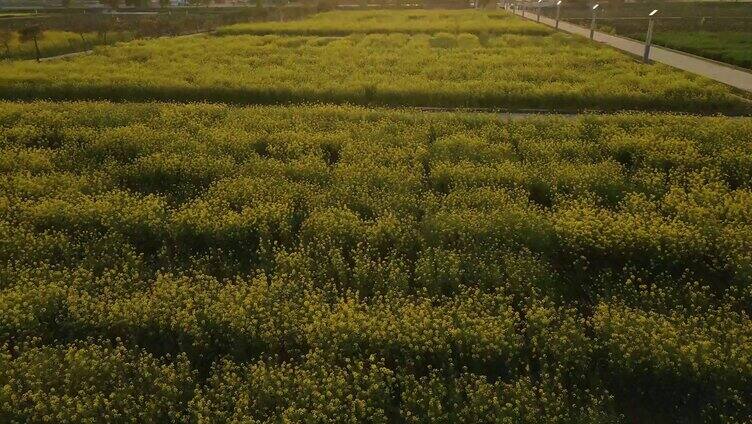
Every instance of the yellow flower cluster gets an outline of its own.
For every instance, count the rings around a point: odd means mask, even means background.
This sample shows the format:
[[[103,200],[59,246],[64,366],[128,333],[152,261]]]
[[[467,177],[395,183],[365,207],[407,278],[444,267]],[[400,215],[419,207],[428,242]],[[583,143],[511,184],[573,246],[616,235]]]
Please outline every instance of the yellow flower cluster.
[[[247,107],[201,104],[33,103],[3,103],[0,109],[0,401],[0,422],[140,421],[145,422],[479,422],[613,422],[640,418],[630,405],[641,404],[653,415],[742,422],[752,411],[752,309],[752,159],[752,119],[638,114],[505,121],[494,116],[375,110],[341,106]]]
[[[29,99],[140,101],[205,101],[238,104],[267,104],[320,102],[405,107],[477,107],[521,111],[533,109],[564,112],[629,110],[678,111],[704,113],[751,113],[752,103],[715,82],[683,73],[662,65],[647,67],[616,51],[562,33],[534,36],[509,33],[480,36],[461,29],[456,32],[442,22],[444,29],[434,34],[351,34],[338,37],[267,35],[205,36],[134,41],[111,47],[97,47],[93,54],[62,60],[39,63],[19,61],[0,64],[4,82],[0,90],[0,97],[7,99]],[[521,26],[523,31],[549,32],[545,27],[514,19],[490,19],[486,21]],[[288,25],[303,25],[303,20]]]
[[[512,17],[511,15],[503,12],[480,13],[476,11],[401,10],[377,10],[370,11],[330,12],[318,14],[305,20],[282,22],[263,22],[235,24],[219,28],[216,32],[220,35],[263,35],[267,34],[337,36],[356,34],[404,33],[411,34],[427,33],[431,34],[446,31],[479,34],[547,35],[553,33],[549,28]]]

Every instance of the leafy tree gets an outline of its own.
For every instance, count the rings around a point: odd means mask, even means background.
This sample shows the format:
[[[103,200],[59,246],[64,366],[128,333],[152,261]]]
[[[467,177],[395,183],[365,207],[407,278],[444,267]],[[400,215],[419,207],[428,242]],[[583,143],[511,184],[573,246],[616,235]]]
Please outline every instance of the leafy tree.
[[[101,3],[105,5],[110,7],[112,9],[118,9],[120,5],[121,1],[122,0],[100,0]]]
[[[159,6],[163,8],[166,7],[170,6],[170,0],[159,0]]]
[[[144,8],[148,7],[150,1],[146,0],[125,0],[125,4],[128,6],[139,8]]]
[[[158,36],[162,34],[166,27],[161,20],[154,18],[146,18],[138,21],[138,27],[137,32],[139,37],[154,37]]]
[[[10,43],[12,39],[13,35],[12,31],[11,31],[7,29],[0,29],[0,44],[2,44],[5,49],[5,58],[10,57]]]
[[[102,19],[97,22],[94,26],[96,31],[98,35],[102,40],[105,45],[107,44],[107,34],[114,29],[115,23],[110,19]]]
[[[87,49],[89,44],[86,38],[86,34],[94,30],[94,23],[92,19],[84,16],[76,16],[73,20],[67,23],[67,26],[70,31],[77,33],[80,37],[84,48]]]
[[[20,42],[26,42],[33,41],[34,43],[36,55],[36,60],[40,62],[41,56],[38,44],[38,40],[42,38],[44,34],[42,28],[36,24],[31,26],[25,27],[18,31],[19,37]]]
[[[317,11],[321,12],[322,11],[330,11],[335,9],[338,5],[338,1],[336,0],[319,0],[316,6],[317,10]]]

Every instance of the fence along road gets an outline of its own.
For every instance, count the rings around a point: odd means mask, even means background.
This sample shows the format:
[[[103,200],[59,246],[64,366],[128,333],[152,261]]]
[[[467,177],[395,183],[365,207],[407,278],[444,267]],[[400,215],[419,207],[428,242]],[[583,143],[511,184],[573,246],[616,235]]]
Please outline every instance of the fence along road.
[[[712,61],[703,59],[690,55],[652,45],[649,59],[680,69],[706,77],[728,85],[752,93],[752,73],[744,71]],[[644,50],[644,43],[595,31],[594,40],[611,46],[621,50],[642,57]],[[559,29],[569,33],[589,37],[590,29],[582,27],[560,20]],[[540,23],[555,27],[555,20],[541,15]],[[528,10],[525,17],[534,21],[538,18],[534,11]],[[517,10],[516,15],[522,16],[522,12]]]

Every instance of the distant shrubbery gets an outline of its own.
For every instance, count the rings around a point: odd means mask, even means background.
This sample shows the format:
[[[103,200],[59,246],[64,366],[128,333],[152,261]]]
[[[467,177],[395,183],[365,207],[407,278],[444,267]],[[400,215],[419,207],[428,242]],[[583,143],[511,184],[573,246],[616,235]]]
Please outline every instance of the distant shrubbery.
[[[170,10],[146,15],[124,14],[116,17],[106,14],[73,12],[69,13],[59,13],[31,19],[6,21],[0,27],[0,59],[30,59],[37,58],[33,42],[23,41],[19,34],[29,28],[37,28],[40,32],[39,43],[40,57],[47,57],[89,50],[96,46],[109,45],[138,38],[150,38],[212,31],[219,26],[256,20],[277,19],[279,15],[288,20],[302,17],[312,12],[311,7],[292,6],[274,11],[263,8],[250,8],[194,9],[182,11]]]
[[[93,31],[84,31],[80,33],[69,31],[43,31],[38,43],[41,57],[46,57],[87,50],[94,46],[106,44],[113,44],[120,41],[129,41],[135,36],[131,32],[112,30],[106,34]],[[0,31],[0,38],[8,41],[0,43],[0,56],[4,59],[33,59],[37,57],[33,42],[21,40],[16,32],[8,31]]]

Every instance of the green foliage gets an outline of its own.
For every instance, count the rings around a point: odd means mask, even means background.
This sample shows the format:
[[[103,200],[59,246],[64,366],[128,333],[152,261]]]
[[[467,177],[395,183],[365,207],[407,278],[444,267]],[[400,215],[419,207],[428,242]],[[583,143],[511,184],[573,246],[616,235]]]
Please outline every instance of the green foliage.
[[[92,30],[85,30],[81,32],[73,31],[62,31],[50,30],[44,32],[44,37],[37,40],[42,57],[54,56],[89,49],[94,45],[111,44],[121,41],[126,41],[133,38],[133,34],[123,31],[115,31],[108,33],[106,42],[99,34]],[[33,41],[20,39],[15,33],[8,32],[6,37],[0,37],[0,48],[3,52],[3,59],[34,59],[36,54]]]
[[[657,44],[716,60],[733,64],[738,66],[752,69],[752,33],[748,32],[694,32],[666,31],[655,35],[654,42]]]

